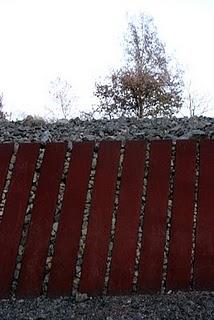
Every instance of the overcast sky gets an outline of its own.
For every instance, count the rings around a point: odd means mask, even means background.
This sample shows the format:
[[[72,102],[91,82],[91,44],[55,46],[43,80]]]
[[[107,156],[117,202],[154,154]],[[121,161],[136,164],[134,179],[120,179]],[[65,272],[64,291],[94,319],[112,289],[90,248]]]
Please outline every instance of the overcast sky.
[[[194,86],[200,93],[214,96],[214,0],[110,0],[106,1],[102,0],[0,0],[0,41],[1,46],[0,55],[0,92],[4,93],[5,110],[11,111],[15,117],[20,113],[42,115],[46,113],[45,106],[51,106],[48,94],[50,81],[59,76],[71,83],[76,96],[79,97],[78,103],[82,111],[86,110],[93,102],[92,98],[95,80],[105,76],[111,68],[120,66],[122,55],[121,45],[127,22],[132,16],[145,12],[153,16],[161,38],[166,44],[169,53],[173,53],[184,66],[188,77]],[[214,108],[208,114],[214,116]]]

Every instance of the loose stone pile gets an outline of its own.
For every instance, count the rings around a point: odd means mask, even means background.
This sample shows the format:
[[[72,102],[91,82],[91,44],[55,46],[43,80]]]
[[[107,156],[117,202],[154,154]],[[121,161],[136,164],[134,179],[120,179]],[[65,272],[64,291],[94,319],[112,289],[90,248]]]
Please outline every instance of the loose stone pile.
[[[148,119],[139,120],[135,118],[128,118],[122,117],[118,119],[108,120],[101,120],[83,121],[78,118],[69,120],[60,120],[54,123],[47,123],[42,119],[34,118],[29,116],[22,121],[11,122],[6,120],[0,122],[0,142],[9,142],[13,141],[22,142],[40,142],[44,143],[54,141],[61,141],[110,140],[155,139],[170,139],[174,140],[179,139],[194,139],[209,138],[213,139],[214,135],[214,118],[203,117],[181,118],[176,118],[168,119],[164,118]]]

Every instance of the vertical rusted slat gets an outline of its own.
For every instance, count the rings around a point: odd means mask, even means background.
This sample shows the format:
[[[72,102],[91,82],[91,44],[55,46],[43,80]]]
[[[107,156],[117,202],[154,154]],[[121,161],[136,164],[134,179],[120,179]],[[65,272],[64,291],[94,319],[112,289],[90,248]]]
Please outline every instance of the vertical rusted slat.
[[[89,217],[89,226],[84,255],[79,291],[82,292],[86,292],[94,295],[101,294],[104,287],[104,280],[110,234],[113,209],[116,186],[117,172],[119,163],[120,147],[120,142],[102,142],[99,150],[97,167],[96,172],[93,197],[92,198],[92,205]]]
[[[170,171],[171,147],[171,141],[153,141],[151,144],[147,190],[146,201],[143,224],[143,230],[142,245],[140,261],[138,285],[138,292],[142,293],[157,292],[161,289],[162,276],[163,256],[165,240],[166,226],[167,209],[169,185]]]
[[[44,158],[41,169],[34,206],[32,212],[32,216],[29,231],[27,242],[24,253],[17,291],[17,297],[31,297],[40,295],[44,271],[45,262],[48,250],[48,245],[53,221],[60,181],[62,174],[66,149],[66,145],[63,143],[52,143],[47,145]]]
[[[17,253],[23,225],[25,212],[26,212],[28,199],[34,172],[39,150],[39,145],[33,144],[21,144],[18,151],[15,165],[12,176],[9,190],[7,195],[7,199],[4,213],[2,221],[0,225],[0,297],[8,297],[10,293],[10,288],[14,271]]]
[[[54,256],[53,257],[49,281],[48,292],[48,296],[70,295],[74,275],[81,232],[81,228],[85,204],[92,160],[94,146],[94,142],[89,142],[85,143],[75,143],[73,147],[70,165],[67,178],[66,188],[64,196],[62,209],[60,218],[60,222],[57,234]]]
[[[8,169],[10,160],[13,152],[13,144],[0,144],[0,197],[1,199],[2,192],[4,187],[5,181],[7,174]]]
[[[177,141],[176,148],[176,155],[175,174],[173,198],[172,213],[170,239],[170,244],[168,260],[167,277],[167,289],[178,290],[188,290],[190,285],[191,269],[192,232],[193,228],[194,200],[195,181],[196,151],[196,141],[191,140],[187,141]]]
[[[137,236],[141,206],[141,199],[143,186],[145,155],[145,142],[141,141],[132,141],[126,143],[125,150],[125,154],[123,170],[121,180],[121,184],[119,200],[119,206],[117,214],[117,219],[112,259],[109,282],[108,293],[113,294],[127,294],[132,292],[132,285],[135,263],[135,257],[137,240]]]
[[[205,140],[200,142],[200,165],[199,188],[198,215],[197,221],[196,236],[195,264],[194,273],[194,285],[195,289],[200,290],[214,290],[214,140]]]

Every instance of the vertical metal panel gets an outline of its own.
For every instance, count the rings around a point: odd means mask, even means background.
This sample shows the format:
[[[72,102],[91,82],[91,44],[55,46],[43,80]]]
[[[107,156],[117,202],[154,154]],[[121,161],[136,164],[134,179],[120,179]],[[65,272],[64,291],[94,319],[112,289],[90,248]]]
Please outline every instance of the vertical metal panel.
[[[110,234],[114,201],[116,188],[117,173],[119,161],[120,149],[120,142],[101,142],[98,156],[98,160],[95,179],[94,192],[92,199],[92,205],[89,217],[89,226],[86,243],[86,248],[85,248],[79,292],[86,292],[94,295],[101,294],[104,287],[104,280]]]
[[[124,163],[121,181],[118,212],[117,213],[116,228],[108,290],[108,294],[131,294],[134,269],[138,226],[140,213],[145,161],[145,142],[141,141],[126,142]],[[101,142],[90,213],[79,291],[94,295],[102,294],[109,242],[120,149],[120,142]],[[30,297],[40,295],[44,273],[44,269],[59,187],[65,157],[66,145],[59,143],[47,144],[39,180],[26,247],[24,253],[18,287],[17,297]],[[48,294],[54,296],[70,294],[75,268],[88,183],[94,145],[93,143],[75,143],[69,170],[50,277]],[[171,141],[152,141],[151,148],[145,212],[143,224],[143,233],[138,282],[138,292],[148,293],[160,291],[163,261],[170,169]],[[178,141],[176,149],[175,182],[174,186],[167,282],[167,289],[179,290],[188,289],[190,277],[193,216],[196,150],[196,141]],[[24,219],[35,167],[39,152],[39,144],[21,144],[18,151],[0,227],[0,298],[9,296]],[[200,290],[214,290],[214,224],[213,205],[214,183],[214,140],[200,141],[200,169],[198,210],[194,272],[194,288]],[[0,195],[2,192],[13,148],[13,144],[2,144],[0,148]]]
[[[171,141],[153,141],[151,144],[148,181],[147,189],[146,202],[143,225],[143,233],[141,254],[140,261],[138,285],[138,292],[156,292],[160,290],[162,278],[163,256],[165,241],[167,210],[169,185],[171,150]]]
[[[42,282],[44,274],[44,267],[48,249],[48,245],[57,201],[57,196],[64,163],[66,149],[66,145],[61,143],[52,143],[47,145],[44,158],[42,165],[34,206],[32,211],[32,215],[26,247],[24,253],[18,286],[17,296],[22,297],[31,297],[40,295]]]
[[[193,224],[194,204],[195,177],[196,155],[196,141],[191,140],[187,141],[177,141],[176,148],[176,157],[175,174],[173,198],[172,213],[170,238],[170,242],[167,273],[167,289],[178,290],[187,290],[189,289],[191,273],[191,261],[192,239]]]
[[[60,222],[57,234],[55,250],[53,258],[49,282],[48,291],[48,296],[70,295],[71,291],[71,287],[75,271],[76,262],[81,232],[81,228],[86,198],[91,166],[94,147],[94,142],[90,143],[75,143],[73,147],[70,165],[67,178],[66,188],[64,196],[62,209],[60,218]]]
[[[194,276],[195,284],[195,289],[202,290],[214,290],[214,140],[205,140],[200,142],[200,168],[199,189],[198,216],[197,220],[196,239],[195,272]]]
[[[111,294],[126,294],[131,293],[135,262],[135,257],[137,240],[137,236],[141,206],[141,198],[142,194],[144,173],[145,153],[145,142],[141,141],[126,142],[124,163],[122,175],[119,202],[119,206],[117,214],[117,220],[114,245],[113,250],[108,292]]]
[[[0,197],[1,197],[5,182],[10,161],[13,151],[13,144],[0,144]]]
[[[2,221],[0,225],[0,297],[8,297],[10,293],[10,288],[15,266],[16,258],[23,225],[24,217],[27,207],[27,203],[31,186],[37,158],[39,150],[39,145],[33,144],[21,144],[18,151],[15,166],[14,168],[6,203],[5,210]]]

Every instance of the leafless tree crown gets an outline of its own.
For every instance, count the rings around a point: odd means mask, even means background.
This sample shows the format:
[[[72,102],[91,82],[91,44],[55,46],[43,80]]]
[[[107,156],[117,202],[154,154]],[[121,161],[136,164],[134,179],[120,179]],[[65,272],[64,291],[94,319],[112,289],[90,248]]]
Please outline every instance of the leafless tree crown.
[[[0,119],[5,119],[7,115],[3,110],[4,105],[3,102],[3,93],[1,93],[0,96]]]
[[[51,80],[49,93],[53,100],[55,104],[52,109],[48,109],[52,116],[57,118],[61,117],[65,119],[68,119],[72,114],[72,109],[74,108],[74,104],[75,98],[72,94],[72,86],[65,80],[63,80],[59,77],[57,77],[56,80],[52,81]]]

